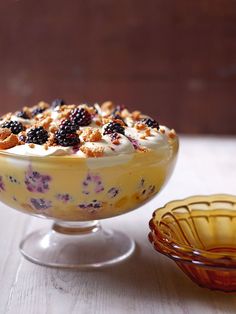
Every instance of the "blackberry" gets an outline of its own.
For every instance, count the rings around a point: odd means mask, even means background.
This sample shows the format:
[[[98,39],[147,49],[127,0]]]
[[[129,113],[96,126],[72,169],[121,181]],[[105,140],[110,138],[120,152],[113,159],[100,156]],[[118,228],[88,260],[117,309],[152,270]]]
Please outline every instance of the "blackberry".
[[[79,128],[73,121],[69,120],[63,120],[61,123],[59,128],[60,130],[65,132],[66,133],[71,134],[77,132],[75,131],[79,129]]]
[[[37,107],[37,108],[32,111],[32,117],[33,117],[39,114],[44,112],[46,109],[46,108]]]
[[[75,146],[79,144],[80,142],[79,136],[75,133],[69,134],[70,133],[66,133],[62,130],[60,129],[55,133],[55,137],[56,143],[60,145],[65,147],[70,146]]]
[[[159,125],[157,121],[151,118],[145,118],[140,121],[144,123],[149,127],[154,128],[155,128],[159,129]]]
[[[45,143],[48,139],[48,132],[41,126],[39,127],[33,128],[28,131],[27,136],[26,142],[28,143],[32,143],[41,145]]]
[[[91,123],[92,119],[91,115],[86,109],[82,108],[77,108],[72,111],[70,115],[70,120],[74,122],[76,125],[81,126],[87,126]]]
[[[113,122],[109,122],[104,129],[103,135],[115,133],[119,133],[124,135],[125,134],[125,130],[123,126],[122,127],[119,123]]]
[[[17,121],[8,121],[4,122],[1,126],[2,128],[6,128],[10,129],[13,134],[17,134],[24,130],[23,124]]]
[[[66,102],[62,99],[56,98],[58,99],[53,100],[51,104],[51,108],[55,109],[57,107],[61,107],[61,106],[66,104]]]
[[[26,119],[30,119],[30,118],[26,112],[24,111],[20,111],[18,112],[17,112],[16,116],[20,118]]]

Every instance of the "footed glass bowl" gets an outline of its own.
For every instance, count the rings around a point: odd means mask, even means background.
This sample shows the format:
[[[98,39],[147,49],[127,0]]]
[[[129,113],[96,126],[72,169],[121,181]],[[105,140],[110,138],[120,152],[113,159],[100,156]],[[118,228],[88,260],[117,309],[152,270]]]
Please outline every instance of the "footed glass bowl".
[[[236,292],[236,196],[226,195],[212,195],[208,196],[195,196],[183,200],[171,202],[164,207],[155,211],[150,222],[150,228],[149,239],[157,251],[173,259],[189,278],[199,285],[211,289],[232,292]]]
[[[43,265],[74,268],[79,267],[100,267],[120,261],[129,256],[134,251],[134,242],[126,235],[117,231],[104,231],[101,227],[98,220],[123,214],[137,208],[159,192],[171,174],[174,166],[178,149],[178,139],[176,138],[162,145],[158,151],[122,155],[109,157],[91,158],[84,159],[71,156],[62,156],[38,157],[14,155],[4,152],[0,152],[0,200],[11,207],[26,213],[40,217],[54,220],[52,228],[36,231],[29,235],[21,242],[20,247],[22,254],[31,261]]]

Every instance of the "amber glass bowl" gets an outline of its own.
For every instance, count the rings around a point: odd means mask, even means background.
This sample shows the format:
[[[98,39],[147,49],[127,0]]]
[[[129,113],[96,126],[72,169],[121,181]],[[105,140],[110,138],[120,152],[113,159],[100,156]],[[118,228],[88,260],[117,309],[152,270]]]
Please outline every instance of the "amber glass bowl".
[[[227,292],[236,292],[236,196],[228,195],[211,195],[209,196],[195,196],[182,200],[170,202],[162,208],[157,210],[153,213],[153,217],[150,221],[150,227],[149,240],[157,251],[174,260],[187,276],[200,286]]]

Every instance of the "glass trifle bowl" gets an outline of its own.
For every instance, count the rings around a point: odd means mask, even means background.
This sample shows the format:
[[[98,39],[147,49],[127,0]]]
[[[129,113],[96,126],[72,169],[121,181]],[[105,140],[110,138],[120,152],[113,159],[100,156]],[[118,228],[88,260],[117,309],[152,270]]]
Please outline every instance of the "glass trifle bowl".
[[[0,151],[0,200],[8,206],[28,214],[53,220],[52,226],[34,232],[28,235],[21,241],[20,248],[21,252],[28,260],[41,265],[56,267],[76,268],[99,267],[115,263],[125,259],[134,252],[134,241],[121,231],[105,230],[101,227],[100,220],[123,214],[135,209],[142,205],[159,192],[170,176],[174,167],[178,150],[178,139],[174,132],[165,130],[161,134],[165,140],[159,142],[158,149],[116,154],[108,156],[80,158],[76,155],[64,155],[60,156],[48,155],[43,157],[17,153],[13,153],[11,149]]]

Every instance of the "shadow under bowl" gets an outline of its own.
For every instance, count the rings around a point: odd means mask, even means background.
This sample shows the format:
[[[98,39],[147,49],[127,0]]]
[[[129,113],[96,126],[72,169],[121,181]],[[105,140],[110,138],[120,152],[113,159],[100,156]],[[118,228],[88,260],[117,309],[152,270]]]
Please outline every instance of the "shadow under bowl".
[[[157,251],[174,260],[187,276],[200,286],[215,290],[219,290],[227,292],[236,292],[236,196],[223,195],[195,196],[182,200],[170,202],[162,208],[155,211],[152,218],[149,223],[151,231],[149,234],[149,240]]]

